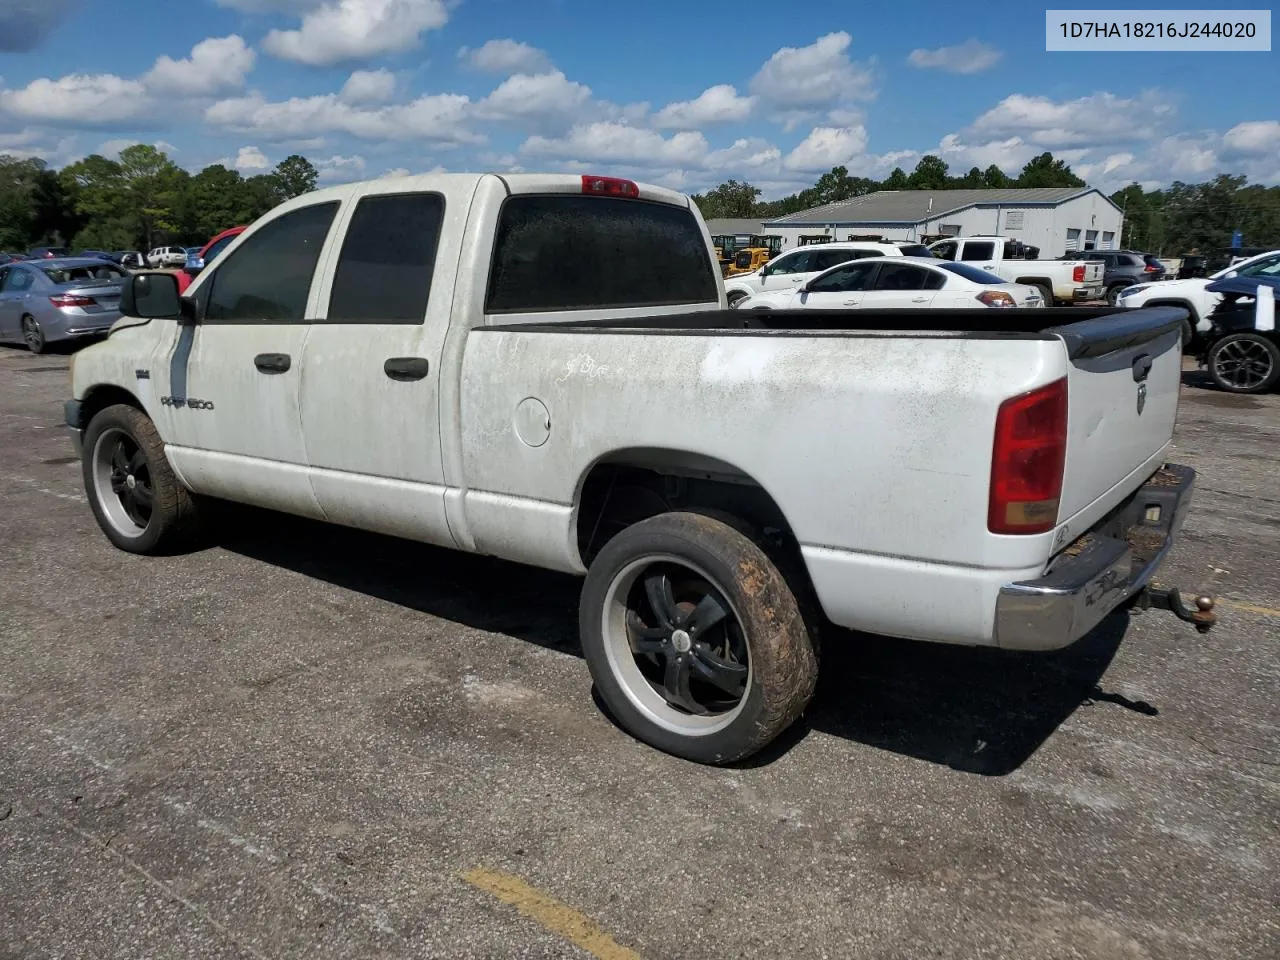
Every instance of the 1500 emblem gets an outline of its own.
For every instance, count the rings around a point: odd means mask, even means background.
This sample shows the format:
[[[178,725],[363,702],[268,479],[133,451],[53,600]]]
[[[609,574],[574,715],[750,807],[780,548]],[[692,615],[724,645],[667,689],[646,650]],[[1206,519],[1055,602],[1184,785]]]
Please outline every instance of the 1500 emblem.
[[[162,405],[176,407],[180,408],[183,407],[194,410],[212,410],[216,407],[212,401],[190,398],[166,396],[161,398]]]

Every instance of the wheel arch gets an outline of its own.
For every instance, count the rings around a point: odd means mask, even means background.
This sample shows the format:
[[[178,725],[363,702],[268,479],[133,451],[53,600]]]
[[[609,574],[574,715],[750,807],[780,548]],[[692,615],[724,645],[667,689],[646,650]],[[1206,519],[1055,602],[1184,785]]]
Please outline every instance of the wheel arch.
[[[795,545],[798,553],[798,543],[785,512],[763,484],[745,470],[718,458],[677,448],[655,447],[632,447],[613,450],[595,459],[580,475],[574,494],[573,541],[585,566],[615,534],[634,523],[662,512],[695,509],[719,511],[738,517],[779,542]]]
[[[79,402],[79,424],[68,424],[85,430],[96,414],[108,407],[119,404],[130,405],[146,415],[147,411],[140,400],[129,390],[112,384],[101,384],[90,388]]]

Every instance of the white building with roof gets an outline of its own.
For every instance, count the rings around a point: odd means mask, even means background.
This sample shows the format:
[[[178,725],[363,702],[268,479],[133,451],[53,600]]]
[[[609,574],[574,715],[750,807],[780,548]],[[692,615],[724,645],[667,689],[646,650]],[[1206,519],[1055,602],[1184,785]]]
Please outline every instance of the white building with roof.
[[[783,250],[810,243],[878,236],[891,240],[921,241],[928,237],[994,235],[1020,240],[1039,249],[1043,260],[1071,251],[1116,249],[1120,248],[1124,212],[1097,188],[1070,187],[1066,188],[1030,188],[880,191],[762,222],[763,232],[783,237]]]

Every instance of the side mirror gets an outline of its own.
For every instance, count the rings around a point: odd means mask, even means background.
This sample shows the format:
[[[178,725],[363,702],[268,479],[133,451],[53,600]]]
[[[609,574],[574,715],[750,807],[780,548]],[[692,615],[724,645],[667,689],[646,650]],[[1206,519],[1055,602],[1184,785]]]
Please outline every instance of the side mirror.
[[[806,283],[800,286],[797,292],[801,294],[810,294],[810,284]]]
[[[150,319],[183,320],[188,317],[195,319],[191,310],[184,311],[177,280],[171,273],[143,273],[132,275],[122,289],[120,308],[123,316]]]

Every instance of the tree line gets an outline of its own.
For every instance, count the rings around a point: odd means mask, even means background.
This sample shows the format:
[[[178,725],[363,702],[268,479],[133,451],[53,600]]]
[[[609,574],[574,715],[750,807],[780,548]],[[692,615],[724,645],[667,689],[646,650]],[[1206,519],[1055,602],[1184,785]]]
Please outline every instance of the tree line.
[[[191,175],[154,146],[136,145],[121,151],[117,160],[94,154],[56,171],[42,161],[0,155],[0,251],[21,251],[36,245],[70,246],[75,249],[148,250],[165,243],[200,244],[227,227],[250,223],[280,203],[317,187],[317,168],[303,156],[291,155],[269,172],[248,177],[217,163]],[[1200,184],[1174,183],[1167,188],[1147,191],[1132,183],[1110,196],[1125,211],[1123,246],[1167,256],[1225,249],[1238,230],[1246,246],[1280,247],[1280,188],[1249,184],[1244,176],[1221,175]],[[762,201],[759,187],[732,179],[693,198],[706,218],[770,218],[882,190],[1086,186],[1064,161],[1045,152],[1029,161],[1015,178],[993,165],[953,177],[946,162],[934,154],[923,157],[910,174],[897,167],[882,181],[853,176],[841,165],[821,175],[813,186],[778,200]]]
[[[174,163],[164,152],[147,145],[134,145],[121,151],[117,160],[94,154],[54,172],[40,159],[20,159],[0,154],[0,251],[21,251],[36,245],[68,246],[74,249],[131,250],[147,251],[164,244],[199,245],[226,228],[249,223],[282,202],[316,188],[318,170],[302,155],[289,156],[268,173],[245,177],[221,164],[210,165],[194,175]]]
[[[1147,191],[1134,182],[1109,197],[1125,212],[1123,246],[1163,256],[1222,250],[1230,247],[1234,232],[1240,232],[1244,246],[1280,248],[1280,186],[1248,185],[1246,177],[1223,174],[1201,184],[1177,182],[1166,188]],[[769,219],[882,190],[938,190],[988,188],[1085,187],[1085,181],[1072,172],[1068,164],[1046,152],[1029,161],[1017,177],[1010,177],[994,164],[984,170],[974,167],[962,176],[953,176],[946,162],[936,155],[925,155],[910,174],[897,167],[882,181],[853,176],[841,165],[822,175],[814,186],[778,200],[761,201],[761,190],[747,182],[732,179],[693,198],[705,218]]]

